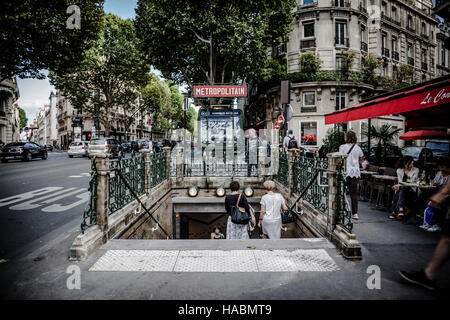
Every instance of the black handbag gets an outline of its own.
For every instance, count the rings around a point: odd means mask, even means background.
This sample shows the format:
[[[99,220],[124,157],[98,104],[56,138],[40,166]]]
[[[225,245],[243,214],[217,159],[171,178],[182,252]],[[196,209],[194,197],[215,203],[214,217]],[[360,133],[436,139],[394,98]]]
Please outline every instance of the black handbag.
[[[295,222],[296,217],[295,216],[289,209],[288,211],[281,212],[282,224],[288,224],[294,222]]]
[[[237,201],[236,205],[232,207],[231,212],[231,221],[236,224],[248,224],[251,218],[249,213],[245,211],[245,208],[240,208],[239,206],[239,202],[242,194],[240,194]]]

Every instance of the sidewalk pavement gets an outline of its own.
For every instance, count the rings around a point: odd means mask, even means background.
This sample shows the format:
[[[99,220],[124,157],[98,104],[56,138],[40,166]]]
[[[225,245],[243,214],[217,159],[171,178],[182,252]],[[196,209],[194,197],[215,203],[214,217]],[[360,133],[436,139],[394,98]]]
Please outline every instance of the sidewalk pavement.
[[[439,299],[448,300],[450,296],[450,263],[445,265],[438,279],[439,291],[433,292],[407,284],[398,274],[398,270],[416,270],[424,267],[430,258],[439,238],[439,234],[429,233],[413,225],[388,220],[388,212],[370,209],[367,203],[360,202],[360,219],[355,221],[354,230],[362,246],[363,259],[359,261],[346,260],[328,243],[321,246],[339,268],[328,272],[307,271],[291,272],[173,272],[117,271],[89,271],[109,250],[121,248],[126,250],[146,248],[146,243],[115,240],[91,255],[86,261],[74,262],[68,260],[69,248],[79,229],[73,228],[57,237],[38,250],[28,253],[4,263],[0,264],[0,298],[5,299],[177,299],[185,300],[202,299],[211,300],[234,299],[266,300],[277,299],[339,299],[378,299],[382,300],[415,299]],[[262,240],[253,239],[233,244],[212,240],[205,240],[202,246],[216,246],[217,250],[246,249],[248,245],[254,245],[257,250],[271,250],[275,247],[290,250],[294,248],[282,247],[282,241],[267,246]],[[70,275],[66,271],[70,265],[78,266],[81,271],[81,290],[69,290],[66,283]],[[380,266],[381,273],[381,289],[368,289],[367,282],[369,275],[366,270],[372,265]],[[163,243],[167,247],[173,244]]]

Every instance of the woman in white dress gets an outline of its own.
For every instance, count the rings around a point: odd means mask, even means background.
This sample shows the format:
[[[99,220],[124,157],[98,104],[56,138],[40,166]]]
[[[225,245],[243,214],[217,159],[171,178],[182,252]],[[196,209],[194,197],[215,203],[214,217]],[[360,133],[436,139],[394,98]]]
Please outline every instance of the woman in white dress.
[[[258,225],[262,230],[264,239],[281,239],[281,229],[282,225],[281,214],[281,209],[288,210],[288,208],[285,203],[285,200],[280,193],[275,193],[272,191],[275,187],[275,182],[268,180],[263,185],[267,193],[261,199],[261,211],[259,220]]]

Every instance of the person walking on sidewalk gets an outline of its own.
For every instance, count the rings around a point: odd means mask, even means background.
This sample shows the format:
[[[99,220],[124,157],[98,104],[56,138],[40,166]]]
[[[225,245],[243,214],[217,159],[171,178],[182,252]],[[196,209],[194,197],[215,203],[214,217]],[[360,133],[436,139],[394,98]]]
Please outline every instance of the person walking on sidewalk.
[[[284,138],[283,143],[283,151],[286,152],[290,149],[298,149],[298,143],[294,136],[293,131],[291,128],[289,131],[288,129],[288,135]]]
[[[433,195],[430,199],[430,204],[433,208],[442,209],[447,204],[447,208],[442,230],[442,235],[426,268],[419,271],[413,272],[399,271],[400,276],[407,281],[411,283],[434,291],[436,288],[435,282],[439,271],[442,266],[450,257],[450,206],[448,206],[448,201],[450,197],[450,181],[448,181],[445,187],[440,190],[437,194]]]
[[[357,144],[357,140],[355,132],[349,131],[345,133],[345,143],[339,147],[339,153],[344,155],[348,155],[347,159],[346,170],[346,178],[347,184],[351,199],[352,207],[352,218],[356,220],[359,219],[358,212],[358,192],[357,190],[360,177],[360,164],[364,159],[364,155],[362,150]]]
[[[232,207],[237,205],[238,207],[245,208],[246,212],[250,212],[250,208],[245,194],[239,192],[240,188],[240,184],[236,181],[231,181],[230,186],[231,194],[228,194],[225,199],[225,207],[226,211],[229,216],[227,222],[226,235],[226,239],[249,239],[249,236],[247,228],[248,224],[236,224],[231,221],[231,215]]]
[[[282,225],[281,212],[281,208],[285,211],[289,210],[282,195],[279,193],[274,193],[273,190],[275,187],[274,181],[266,180],[263,185],[267,193],[262,196],[260,204],[261,204],[261,211],[259,219],[258,225],[262,230],[264,240],[265,239],[281,239],[281,229]]]

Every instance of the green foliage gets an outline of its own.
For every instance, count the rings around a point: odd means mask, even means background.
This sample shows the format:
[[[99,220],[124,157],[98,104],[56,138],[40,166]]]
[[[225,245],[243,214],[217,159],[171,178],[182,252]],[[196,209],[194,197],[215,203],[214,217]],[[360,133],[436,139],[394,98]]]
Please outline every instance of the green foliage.
[[[276,73],[278,68],[267,56],[267,48],[287,42],[290,25],[293,19],[292,10],[296,4],[296,0],[284,0],[280,1],[260,0],[239,1],[229,0],[220,1],[168,0],[139,0],[136,10],[136,19],[135,23],[147,60],[159,70],[165,78],[174,80],[178,84],[187,83],[192,89],[193,83],[204,83],[209,82],[208,74],[210,69],[210,46],[196,37],[195,33],[207,40],[212,36],[213,58],[212,64],[214,83],[232,83],[270,78],[272,70]]]
[[[386,155],[387,150],[388,146],[394,145],[393,142],[399,135],[402,129],[400,128],[395,128],[388,124],[385,124],[378,128],[372,125],[370,129],[371,139],[377,139],[377,148],[375,154],[378,164],[381,160],[382,154]],[[368,133],[366,127],[361,133],[362,135],[368,137]]]
[[[339,149],[340,145],[344,144],[345,142],[344,136],[345,138],[344,132],[341,127],[341,126],[338,125],[333,128],[328,130],[326,135],[323,141],[323,145],[320,149],[320,155],[321,157],[325,157],[328,153],[337,152]]]
[[[26,117],[26,113],[23,109],[19,107],[18,110],[19,110],[20,126],[20,131],[22,131],[26,126],[28,122],[28,118]]]
[[[397,69],[397,74],[396,79],[399,83],[399,88],[412,85],[415,83],[414,78],[414,68],[408,65],[400,65]]]
[[[101,32],[104,0],[86,0],[79,4],[81,11],[81,29],[67,29],[66,22],[70,15],[65,12],[69,6],[77,3],[71,0],[22,0],[18,1],[2,1],[0,20],[0,82],[15,75],[21,78],[33,78],[44,79],[45,77],[41,70],[50,69],[61,72],[66,72],[78,66],[83,59],[87,49],[91,47]]]
[[[354,52],[343,52],[341,55],[341,67],[340,71],[341,71],[343,77],[348,78],[352,67],[354,62],[355,54]]]
[[[140,88],[146,85],[149,80],[150,65],[146,63],[143,54],[138,49],[138,44],[132,20],[123,20],[114,15],[107,14],[103,22],[103,32],[101,37],[87,53],[80,65],[70,73],[52,70],[50,77],[51,81],[76,108],[80,108],[102,123],[105,129],[105,135],[109,135],[111,121],[115,120],[117,109],[122,107],[126,115],[131,116],[134,109]]]
[[[198,114],[195,110],[194,108],[190,107],[186,112],[186,122],[187,130],[192,134],[194,133],[196,121],[198,116]]]
[[[305,74],[309,78],[313,78],[317,73],[320,69],[322,62],[316,55],[315,53],[311,52],[305,52],[307,53],[302,54],[299,61],[300,71]]]
[[[147,114],[152,115],[152,126],[157,130],[168,130],[171,126],[171,118],[176,113],[176,109],[174,109],[176,97],[173,98],[171,92],[167,83],[160,80],[156,75],[152,74],[149,83],[141,91],[141,97],[139,106],[139,110],[142,115]]]
[[[377,76],[375,70],[381,66],[381,61],[373,55],[371,54],[367,54],[362,57],[361,71],[362,75],[362,80],[366,83],[374,85],[377,85],[378,81]]]

